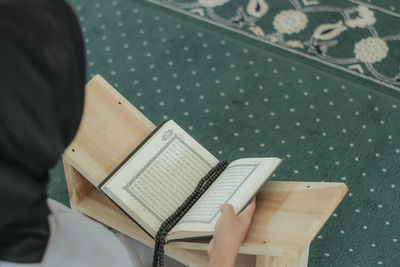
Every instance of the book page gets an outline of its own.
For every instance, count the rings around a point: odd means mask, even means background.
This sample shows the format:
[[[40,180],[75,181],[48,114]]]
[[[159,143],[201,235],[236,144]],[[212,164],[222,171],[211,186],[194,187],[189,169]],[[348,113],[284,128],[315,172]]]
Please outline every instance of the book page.
[[[137,222],[151,234],[155,235],[161,225],[183,202],[194,190],[201,178],[213,167],[218,163],[218,160],[172,121],[169,121],[159,129],[156,134],[117,171],[102,187],[103,191]]]
[[[219,208],[220,204],[224,204],[228,203],[233,205],[236,213],[240,212],[255,195],[275,169],[279,164],[281,160],[277,158],[249,158],[233,161],[226,169],[181,220],[171,232],[172,239],[174,232],[189,231],[199,232],[204,231],[206,235],[213,231],[215,223],[220,214]],[[193,235],[193,232],[188,236]],[[178,238],[184,238],[182,236]]]

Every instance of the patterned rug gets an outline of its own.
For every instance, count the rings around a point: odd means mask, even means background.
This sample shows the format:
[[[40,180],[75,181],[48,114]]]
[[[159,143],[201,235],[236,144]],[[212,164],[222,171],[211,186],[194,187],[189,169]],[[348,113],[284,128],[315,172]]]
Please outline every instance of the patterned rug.
[[[385,85],[396,90],[400,90],[400,52],[398,48],[400,44],[400,34],[398,28],[400,24],[400,1],[365,1],[351,0],[334,2],[327,0],[288,0],[282,1],[252,0],[149,0],[149,1],[178,11],[249,37],[326,64],[350,73]]]
[[[232,160],[240,157],[277,156],[285,159],[272,179],[288,181],[320,181],[345,182],[349,188],[348,194],[311,245],[309,267],[338,266],[397,266],[400,261],[400,167],[400,99],[395,84],[376,77],[360,59],[377,60],[369,64],[386,77],[396,77],[399,68],[393,60],[395,49],[387,39],[367,39],[384,42],[389,50],[368,49],[357,56],[353,54],[353,46],[366,37],[369,30],[358,26],[352,28],[342,21],[346,29],[335,28],[329,40],[317,39],[318,44],[336,40],[336,46],[330,46],[325,55],[331,58],[357,58],[357,62],[345,64],[337,63],[328,65],[310,49],[305,40],[322,24],[337,24],[338,18],[314,25],[313,13],[298,10],[291,2],[280,3],[284,8],[274,9],[272,2],[268,2],[268,10],[256,23],[261,27],[263,19],[273,21],[276,16],[305,15],[304,29],[296,35],[277,33],[272,23],[269,30],[263,25],[264,35],[284,36],[285,49],[221,28],[144,1],[116,0],[99,0],[91,1],[69,0],[80,20],[84,33],[87,51],[88,75],[101,74],[150,119],[156,124],[167,118],[173,119],[220,159]],[[68,204],[66,187],[62,168],[61,163],[52,170],[49,196]],[[396,29],[379,30],[377,26],[381,14],[371,7],[367,10],[347,1],[346,5],[353,4],[355,12],[349,15],[359,25],[363,15],[371,18],[371,11],[377,21],[374,26],[381,37],[395,34]],[[210,9],[221,18],[226,4],[234,15],[238,9],[234,0],[212,8],[199,7],[206,15]],[[358,63],[364,72],[363,77],[341,70]],[[340,40],[353,31],[364,31],[364,37],[354,35],[354,42]],[[298,40],[304,47],[288,48],[286,42]],[[258,17],[247,10],[247,5],[242,5],[246,16],[254,19]],[[293,20],[286,27],[299,24]],[[320,36],[330,34],[321,30]],[[339,48],[346,41],[348,47]],[[308,37],[299,38],[308,31]],[[260,3],[259,12],[265,9]],[[292,8],[291,13],[281,13]],[[338,55],[341,50],[347,55]],[[382,0],[379,4],[390,3]]]

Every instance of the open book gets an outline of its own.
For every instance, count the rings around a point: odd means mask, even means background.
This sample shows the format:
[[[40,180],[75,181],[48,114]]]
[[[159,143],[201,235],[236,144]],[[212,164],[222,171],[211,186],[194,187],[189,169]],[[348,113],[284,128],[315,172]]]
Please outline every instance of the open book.
[[[209,152],[174,122],[170,120],[159,127],[106,178],[98,188],[116,204],[143,229],[154,238],[161,225],[185,200],[192,193],[199,182],[219,161]],[[169,233],[165,241],[170,241],[198,237],[211,236],[216,222],[220,214],[219,205],[225,203],[231,203],[237,214],[243,209],[262,187],[281,161],[277,158],[243,158],[232,162]]]

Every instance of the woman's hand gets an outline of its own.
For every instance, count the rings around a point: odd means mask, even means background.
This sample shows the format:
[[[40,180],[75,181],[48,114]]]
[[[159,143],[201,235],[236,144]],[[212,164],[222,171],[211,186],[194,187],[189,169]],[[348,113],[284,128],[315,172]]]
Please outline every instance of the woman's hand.
[[[231,204],[225,204],[220,206],[221,215],[218,220],[215,226],[213,238],[210,242],[208,250],[208,254],[210,261],[209,267],[219,266],[217,267],[230,267],[234,266],[239,247],[240,247],[243,242],[247,232],[251,224],[252,219],[256,206],[255,198],[253,199],[245,209],[240,214],[236,215]]]

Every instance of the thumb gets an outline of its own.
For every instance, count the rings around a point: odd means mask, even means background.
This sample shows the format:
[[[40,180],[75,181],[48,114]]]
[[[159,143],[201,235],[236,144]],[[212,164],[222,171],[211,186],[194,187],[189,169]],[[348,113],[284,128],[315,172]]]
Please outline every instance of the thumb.
[[[256,208],[256,204],[255,197],[248,205],[239,215],[240,218],[244,218],[251,219],[253,216]]]
[[[234,214],[234,209],[232,205],[230,204],[224,204],[223,206],[222,204],[221,211],[222,213],[233,214]]]

